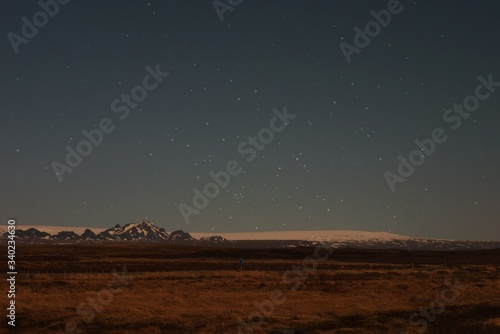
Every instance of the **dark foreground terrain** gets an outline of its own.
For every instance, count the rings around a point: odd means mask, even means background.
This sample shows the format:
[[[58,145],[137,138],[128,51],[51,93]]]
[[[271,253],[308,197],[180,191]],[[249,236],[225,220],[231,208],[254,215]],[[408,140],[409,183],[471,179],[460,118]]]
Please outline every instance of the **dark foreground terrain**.
[[[16,333],[294,333],[363,333],[434,333],[445,334],[500,333],[500,250],[466,251],[426,251],[335,249],[312,247],[280,248],[276,249],[237,247],[177,245],[158,243],[48,244],[17,244],[16,262],[18,274],[16,278]],[[245,270],[240,273],[239,258],[246,258]],[[3,280],[2,291],[8,292],[7,282]],[[7,309],[6,298],[2,298],[2,309]],[[1,331],[7,332],[5,321]]]

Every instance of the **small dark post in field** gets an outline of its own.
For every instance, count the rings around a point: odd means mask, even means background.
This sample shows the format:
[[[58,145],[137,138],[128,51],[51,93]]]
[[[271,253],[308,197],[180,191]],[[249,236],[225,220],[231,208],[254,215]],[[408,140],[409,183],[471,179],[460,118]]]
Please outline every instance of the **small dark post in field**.
[[[244,260],[243,258],[239,260],[240,266],[240,271],[243,272],[246,264],[245,258]]]

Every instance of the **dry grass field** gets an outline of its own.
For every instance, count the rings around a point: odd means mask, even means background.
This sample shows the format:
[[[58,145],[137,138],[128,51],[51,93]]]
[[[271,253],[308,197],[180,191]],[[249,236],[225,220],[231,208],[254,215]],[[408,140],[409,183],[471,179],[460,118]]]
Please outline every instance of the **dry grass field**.
[[[500,333],[500,282],[499,251],[463,252],[432,252],[337,250],[326,260],[317,262],[316,270],[302,260],[314,253],[312,248],[288,250],[224,249],[155,245],[99,245],[85,246],[27,245],[19,247],[16,301],[17,308],[16,333],[61,333],[70,332],[95,333],[270,333],[279,328],[295,329],[299,333],[434,333],[445,334]],[[244,255],[248,264],[245,272],[238,271],[238,259]],[[1,284],[2,291],[8,290],[5,280]],[[3,310],[7,306],[3,298]],[[126,263],[127,272],[122,271]]]

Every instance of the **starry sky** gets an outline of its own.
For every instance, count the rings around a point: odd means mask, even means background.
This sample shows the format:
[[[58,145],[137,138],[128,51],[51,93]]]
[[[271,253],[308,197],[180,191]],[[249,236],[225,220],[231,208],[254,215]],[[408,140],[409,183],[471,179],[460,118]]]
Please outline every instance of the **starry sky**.
[[[223,1],[217,10],[212,1],[117,1],[73,1],[59,5],[58,11],[44,23],[37,0],[6,0],[0,15],[3,38],[0,44],[2,101],[0,105],[1,198],[0,207],[3,221],[15,216],[19,225],[42,225],[107,227],[146,219],[168,230],[181,229],[191,232],[225,232],[340,229],[390,232],[409,236],[460,239],[500,240],[499,112],[500,87],[454,130],[443,119],[444,112],[474,93],[481,76],[500,82],[500,4],[493,1],[400,1],[401,11],[347,62],[340,46],[342,42],[354,45],[355,27],[362,29],[374,19],[370,12],[388,9],[388,1],[337,1],[261,0]],[[392,192],[383,173],[397,173],[400,155],[406,157],[418,147],[413,141],[431,138],[431,132],[441,126],[448,138],[402,183],[398,182]],[[242,172],[230,177],[229,183],[186,223],[179,207],[182,203],[193,208],[194,188],[201,190],[212,180],[208,173],[221,171],[232,160],[237,161]],[[81,131],[97,129],[105,118],[112,129],[72,171],[57,175],[53,163],[66,164],[67,147],[74,149],[86,138]],[[238,152],[239,145],[269,126],[277,112],[296,115],[251,161]],[[143,84],[148,68],[168,73],[157,82],[150,74],[148,84],[158,83],[143,100],[127,108],[120,100],[121,112],[112,109],[112,103]],[[41,23],[36,34],[24,39],[22,18]]]

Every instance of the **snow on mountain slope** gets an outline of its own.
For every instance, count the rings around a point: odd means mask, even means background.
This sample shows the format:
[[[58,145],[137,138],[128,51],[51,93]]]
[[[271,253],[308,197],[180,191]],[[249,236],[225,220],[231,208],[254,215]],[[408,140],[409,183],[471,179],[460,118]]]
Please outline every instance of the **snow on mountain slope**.
[[[397,249],[422,250],[496,249],[500,249],[500,241],[461,241],[438,239],[415,238],[384,232],[372,232],[341,230],[285,231],[235,233],[222,233],[215,235],[204,233],[189,233],[179,230],[167,233],[164,228],[160,228],[148,221],[143,221],[139,223],[130,223],[122,227],[118,224],[106,230],[93,228],[93,230],[82,228],[46,226],[17,226],[16,236],[23,239],[64,242],[143,241],[189,242],[193,243],[214,242],[230,243],[240,240],[240,244],[246,242],[253,246],[258,245],[268,247],[286,247],[309,246],[321,242],[331,243],[336,248]],[[288,245],[282,245],[285,239]],[[3,239],[7,236],[3,234]]]
[[[102,239],[123,240],[169,240],[170,235],[162,228],[156,226],[150,222],[146,221],[143,221],[139,223],[131,223],[122,227],[121,228],[119,224],[114,227],[104,231],[98,234],[97,237]]]
[[[373,240],[408,240],[413,238],[385,232],[372,232],[345,230],[312,230],[310,231],[283,231],[261,232],[218,233],[214,234],[206,233],[190,233],[191,236],[197,239],[214,235],[220,236],[228,240],[297,240],[320,241],[327,241],[329,237],[331,241],[339,241],[356,240],[360,241]],[[46,232],[54,235],[62,231],[73,231],[78,234],[82,234],[88,228],[84,227],[73,227],[24,225],[16,227],[21,229],[35,228],[40,231]],[[135,227],[137,223],[128,224],[123,227],[114,227],[107,230],[112,234],[125,232]],[[91,226],[90,230],[96,234],[106,231],[104,228],[92,228]]]
[[[313,230],[309,231],[283,231],[261,232],[224,233],[218,233],[216,234],[229,240],[296,240],[319,241],[331,241],[335,242],[348,241],[379,241],[402,240],[409,240],[413,238],[409,237],[403,236],[385,232],[371,232],[344,230]],[[202,233],[191,233],[192,236],[196,238],[200,238],[207,235]]]
[[[260,232],[217,233],[216,234],[204,233],[190,233],[192,237],[197,239],[214,235],[221,236],[229,240],[287,240],[330,241],[365,241],[369,240],[373,241],[378,240],[382,241],[397,240],[407,240],[416,238],[384,232],[373,232],[346,230],[306,230],[304,231],[282,231]],[[18,225],[16,229],[22,229],[35,228],[40,231],[49,233],[55,235],[62,231],[72,231],[80,235],[88,229],[97,234],[106,231],[111,235],[127,232],[143,222],[128,224],[124,226],[116,225],[110,229],[90,227],[45,226],[43,225]],[[146,222],[155,227],[153,230],[157,233],[160,229],[153,224]],[[143,230],[148,232],[148,229]]]

